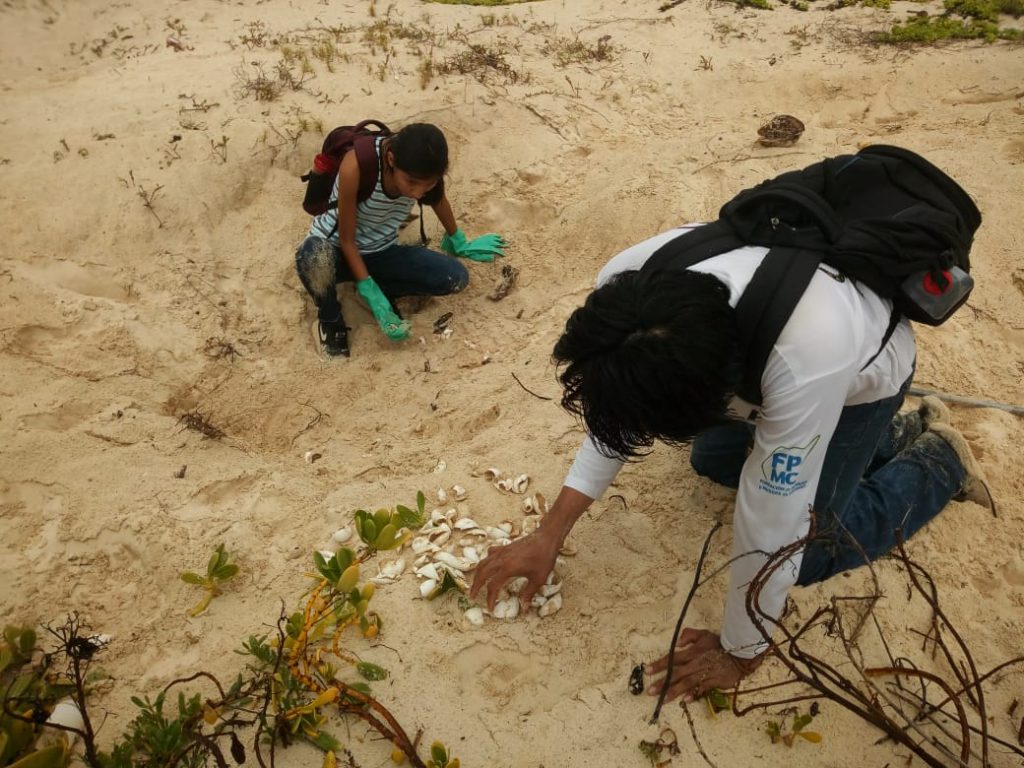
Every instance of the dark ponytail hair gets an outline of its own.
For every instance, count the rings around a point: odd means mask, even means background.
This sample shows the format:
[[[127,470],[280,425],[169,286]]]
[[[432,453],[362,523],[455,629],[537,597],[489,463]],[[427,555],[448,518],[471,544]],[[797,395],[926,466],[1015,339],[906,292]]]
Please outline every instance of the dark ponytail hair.
[[[394,157],[395,167],[415,178],[423,180],[441,178],[448,169],[448,146],[443,133],[434,125],[426,123],[413,123],[402,128],[390,140],[389,147]]]
[[[700,432],[726,420],[727,406],[738,382],[739,332],[726,285],[712,276],[693,271],[624,271],[590,294],[583,306],[573,312],[553,352],[554,361],[565,366],[559,377],[563,387],[562,407],[581,418],[592,437],[611,454],[626,459],[644,454],[657,439],[672,445],[685,444]]]

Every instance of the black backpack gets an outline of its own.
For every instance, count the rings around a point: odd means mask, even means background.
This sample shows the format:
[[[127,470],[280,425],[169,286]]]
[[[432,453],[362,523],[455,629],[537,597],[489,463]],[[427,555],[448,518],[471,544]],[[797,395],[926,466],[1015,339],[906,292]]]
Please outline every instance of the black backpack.
[[[747,244],[771,248],[736,306],[743,356],[743,380],[736,393],[750,403],[761,405],[760,382],[769,353],[820,263],[827,264],[846,277],[861,282],[894,304],[893,315],[878,352],[886,345],[901,316],[930,325],[939,325],[966,301],[973,286],[968,258],[973,238],[982,217],[970,196],[945,173],[911,150],[875,144],[854,154],[829,158],[798,171],[787,172],[744,191],[723,206],[717,220],[673,239],[657,250],[644,265],[643,270],[683,269]]]

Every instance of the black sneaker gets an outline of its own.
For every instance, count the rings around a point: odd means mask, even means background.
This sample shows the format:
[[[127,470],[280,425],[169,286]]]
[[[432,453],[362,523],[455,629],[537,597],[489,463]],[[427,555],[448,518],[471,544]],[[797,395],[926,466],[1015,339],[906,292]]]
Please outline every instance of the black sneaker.
[[[348,328],[343,323],[319,321],[319,339],[325,354],[329,357],[350,357],[348,338]]]

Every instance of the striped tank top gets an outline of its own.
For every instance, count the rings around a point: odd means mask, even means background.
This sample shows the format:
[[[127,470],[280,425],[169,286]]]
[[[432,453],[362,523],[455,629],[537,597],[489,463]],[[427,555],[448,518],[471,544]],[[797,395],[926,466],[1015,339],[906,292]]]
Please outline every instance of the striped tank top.
[[[401,196],[392,199],[386,195],[382,187],[382,174],[381,147],[384,137],[376,140],[378,167],[377,182],[370,197],[357,204],[355,238],[357,247],[361,254],[375,253],[394,245],[397,241],[400,226],[404,223],[416,201],[412,198]],[[338,246],[337,215],[336,207],[332,206],[324,213],[314,218],[309,234],[325,238],[334,245]],[[339,176],[335,178],[331,200],[337,200]]]

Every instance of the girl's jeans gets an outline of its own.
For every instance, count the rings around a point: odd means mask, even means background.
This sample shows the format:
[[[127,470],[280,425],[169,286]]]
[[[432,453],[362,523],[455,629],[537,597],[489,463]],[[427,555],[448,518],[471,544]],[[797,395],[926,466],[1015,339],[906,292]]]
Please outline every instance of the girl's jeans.
[[[806,546],[797,583],[803,585],[823,581],[834,574],[866,564],[891,550],[897,544],[897,528],[905,541],[941,511],[963,485],[967,473],[952,448],[938,436],[927,432],[918,437],[904,429],[897,415],[910,382],[909,378],[897,395],[871,403],[845,407],[828,447],[814,502],[815,534]],[[729,487],[737,487],[754,426],[745,422],[710,429],[694,439],[690,461],[697,473]]]
[[[469,275],[464,265],[454,258],[420,246],[396,244],[384,250],[362,255],[368,270],[383,292],[391,300],[402,296],[423,295],[439,296],[460,292],[468,283]],[[341,317],[341,306],[337,296],[336,284],[354,280],[339,248],[322,237],[310,235],[299,247],[296,253],[296,267],[300,280],[313,299],[318,309],[318,318],[325,322],[338,322]]]

